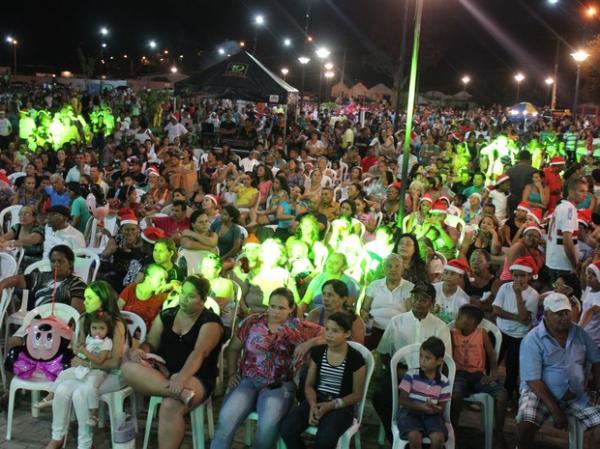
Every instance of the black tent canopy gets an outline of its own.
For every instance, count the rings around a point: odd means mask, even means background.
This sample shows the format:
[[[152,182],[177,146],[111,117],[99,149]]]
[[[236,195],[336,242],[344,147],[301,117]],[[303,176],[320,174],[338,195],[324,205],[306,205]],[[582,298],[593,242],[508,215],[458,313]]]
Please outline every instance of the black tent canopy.
[[[175,84],[176,94],[184,92],[201,92],[219,98],[237,99],[249,101],[283,104],[295,103],[300,92],[269,70],[255,58],[244,50],[222,61],[209,67],[205,70]]]

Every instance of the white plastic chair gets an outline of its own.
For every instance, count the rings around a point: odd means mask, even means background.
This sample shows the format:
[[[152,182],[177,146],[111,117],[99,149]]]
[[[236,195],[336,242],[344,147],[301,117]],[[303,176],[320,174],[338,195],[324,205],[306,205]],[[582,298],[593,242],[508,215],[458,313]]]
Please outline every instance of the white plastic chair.
[[[101,394],[98,399],[107,404],[109,413],[111,436],[111,440],[114,441],[114,431],[117,425],[124,415],[124,404],[126,398],[131,397],[132,416],[137,417],[137,404],[134,391],[129,385],[119,390],[113,392]],[[144,342],[147,334],[147,329],[144,321],[140,316],[132,312],[122,311],[121,314],[127,327],[128,332],[131,337],[135,336],[136,332],[139,331],[139,338],[140,344]],[[104,427],[105,421],[104,413],[100,413],[99,427]],[[137,429],[137,418],[134,421]]]
[[[53,387],[53,382],[48,380],[45,376],[35,373],[31,379],[25,380],[15,376],[12,380],[10,386],[8,411],[7,418],[6,439],[11,441],[12,435],[12,426],[15,402],[15,397],[17,390],[28,390],[32,392],[31,399],[31,407],[32,416],[36,418],[39,416],[39,410],[33,406],[39,401],[39,391],[51,391]],[[79,312],[71,306],[65,304],[57,303],[54,306],[54,313],[57,318],[66,323],[73,321],[77,322],[79,318]],[[26,326],[38,315],[44,318],[52,315],[53,304],[45,304],[29,311],[23,320],[23,325]]]
[[[248,237],[248,232],[246,228],[240,225],[235,225],[237,226],[241,229],[240,230],[242,237],[242,245],[244,240],[245,241]]]
[[[25,289],[22,292],[22,298],[21,305],[18,311],[6,317],[5,324],[4,344],[6,349],[11,325],[22,325],[24,319],[28,312],[28,300],[29,290]],[[42,260],[29,265],[24,269],[24,276],[36,270],[43,271],[50,271],[50,267],[47,261]]]
[[[392,419],[393,449],[404,449],[408,444],[408,440],[402,439],[397,426],[395,413],[398,409],[398,388],[396,387],[398,379],[397,374],[397,366],[400,361],[407,363],[410,370],[418,367],[420,344],[413,344],[404,347],[396,352],[392,358],[390,364],[390,373],[392,381],[392,409],[394,412]],[[446,404],[444,412],[444,416],[448,433],[448,438],[444,445],[448,449],[455,449],[455,442],[454,431],[450,422],[450,413],[451,401],[449,400]],[[448,369],[448,380],[452,390],[456,370],[454,362],[447,353],[444,357],[444,362]],[[430,439],[424,436],[423,444],[430,444]]]
[[[355,417],[351,426],[339,439],[337,444],[336,449],[349,449],[352,437],[354,436],[354,447],[357,449],[361,449],[360,431],[360,426],[362,419],[367,393],[372,375],[374,370],[374,360],[373,356],[369,350],[361,344],[353,342],[347,342],[350,346],[359,351],[365,360],[367,365],[367,372],[365,378],[365,383],[362,397],[357,408],[357,416]],[[316,435],[318,428],[310,425],[305,432],[311,435]]]
[[[6,252],[0,252],[0,276],[3,280],[4,278],[17,274],[18,268],[18,263],[16,259],[10,253]]]
[[[4,208],[0,213],[0,231],[5,232],[11,227],[9,226],[16,224],[20,222],[18,214],[22,206],[20,205],[14,205]]]
[[[98,232],[98,220],[92,217],[89,221],[87,227],[85,235],[90,237],[87,241],[87,248],[95,253],[100,255],[105,249],[109,239],[105,234]]]
[[[213,254],[212,252],[204,250],[192,250],[180,248],[178,252],[178,257],[176,263],[179,267],[179,263],[182,258],[185,258],[187,267],[187,275],[195,274],[200,272],[202,261],[206,256]]]
[[[231,280],[233,283],[235,291],[235,299],[236,305],[233,314],[233,318],[231,326],[231,330],[232,334],[228,340],[222,346],[218,361],[218,376],[216,381],[215,392],[220,395],[223,391],[225,379],[224,374],[224,370],[225,352],[230,344],[236,329],[238,315],[242,297],[242,289],[240,285],[235,281]]]
[[[0,300],[0,329],[4,319],[5,315],[9,305],[12,299],[13,288],[3,290]],[[4,367],[4,363],[0,363],[0,375],[2,383],[3,390],[6,391],[7,381],[5,368]],[[4,361],[4,353],[0,345],[0,361]]]
[[[492,449],[493,443],[494,417],[494,412],[495,410],[493,397],[489,394],[485,393],[477,393],[463,399],[465,400],[463,401],[477,403],[481,404],[482,423],[484,430],[484,449]],[[495,341],[494,345],[496,353],[496,357],[498,360],[502,339],[502,335],[498,328],[491,322],[485,319],[483,319],[479,326],[489,333],[491,332],[494,335]],[[455,322],[453,321],[447,325],[452,329],[454,326]]]
[[[7,176],[8,179],[12,185],[14,185],[16,180],[22,177],[24,177],[28,175],[24,172],[16,172]]]
[[[74,249],[75,259],[74,272],[77,276],[81,277],[84,282],[88,283],[95,281],[100,265],[100,258],[98,254],[92,250],[87,248]]]

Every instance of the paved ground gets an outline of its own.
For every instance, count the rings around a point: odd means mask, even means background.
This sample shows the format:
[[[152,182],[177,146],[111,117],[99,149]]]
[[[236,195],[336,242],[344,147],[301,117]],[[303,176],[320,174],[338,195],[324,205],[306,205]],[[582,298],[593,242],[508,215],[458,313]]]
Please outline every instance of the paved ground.
[[[27,396],[21,396],[21,400],[15,415],[13,434],[13,440],[9,441],[4,440],[6,429],[6,414],[0,414],[0,449],[39,449],[44,447],[50,437],[50,424],[51,414],[50,409],[43,410],[38,420],[30,416],[29,400]],[[465,449],[481,449],[483,445],[483,434],[480,429],[479,414],[473,411],[465,410],[459,431],[460,445],[456,448]],[[539,434],[537,448],[542,449],[568,449],[567,434],[563,431],[556,430],[549,426],[545,426]],[[365,422],[361,432],[364,449],[380,448],[377,444],[378,422],[373,410],[367,408],[365,415]],[[109,449],[110,434],[108,429],[97,429],[95,436],[95,449]],[[505,434],[509,444],[509,448],[514,448],[515,442],[515,425],[513,416],[508,416]],[[72,425],[67,448],[75,448],[75,427]],[[240,449],[244,447],[242,433],[239,431],[233,449]],[[192,449],[191,437],[188,433],[182,449]],[[156,448],[156,433],[152,433],[151,448]],[[138,436],[138,443],[136,447],[141,447],[142,436]],[[140,419],[140,428],[143,432],[144,420]]]

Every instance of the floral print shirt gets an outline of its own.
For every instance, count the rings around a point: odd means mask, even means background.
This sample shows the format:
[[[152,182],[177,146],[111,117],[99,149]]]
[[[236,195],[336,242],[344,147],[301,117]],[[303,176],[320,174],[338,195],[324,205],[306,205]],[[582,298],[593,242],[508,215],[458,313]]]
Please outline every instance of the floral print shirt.
[[[266,386],[276,385],[282,382],[292,380],[295,366],[294,360],[294,351],[297,345],[317,336],[321,333],[322,328],[317,324],[295,318],[291,318],[281,325],[275,333],[270,330],[267,323],[267,313],[251,315],[241,323],[238,333],[238,337],[243,344],[244,350],[240,366],[240,374],[242,378],[249,377],[262,383]]]

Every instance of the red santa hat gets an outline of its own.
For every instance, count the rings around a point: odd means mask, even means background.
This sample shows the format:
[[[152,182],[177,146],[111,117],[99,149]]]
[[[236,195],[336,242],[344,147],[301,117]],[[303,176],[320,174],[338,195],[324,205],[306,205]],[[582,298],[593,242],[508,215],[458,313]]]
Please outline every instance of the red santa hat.
[[[431,208],[430,213],[442,214],[446,214],[448,209],[448,205],[444,202],[443,202],[439,200],[433,203]]]
[[[137,226],[139,223],[138,219],[135,213],[132,209],[128,208],[124,208],[119,210],[118,214],[120,221],[120,225],[122,226],[128,224],[133,224]]]
[[[445,271],[449,271],[457,273],[463,275],[468,272],[470,272],[470,266],[465,260],[461,259],[455,259],[448,261],[444,268]]]
[[[530,256],[524,256],[514,260],[510,267],[510,271],[522,271],[531,274],[535,277],[538,272],[538,268],[537,264],[534,259]]]
[[[509,176],[506,174],[502,174],[496,179],[495,186],[496,187],[500,186],[503,183],[510,180]]]
[[[556,165],[565,165],[566,163],[565,158],[561,156],[555,156],[553,157],[552,157],[549,165],[551,166]]]
[[[527,217],[532,217],[537,224],[537,225],[541,225],[542,215],[542,210],[538,208],[535,208],[528,211]]]
[[[591,263],[586,269],[592,271],[598,280],[600,280],[600,261],[598,261]]]
[[[578,209],[577,212],[577,217],[578,223],[585,225],[587,227],[589,227],[591,223],[591,210],[587,209]]]
[[[424,193],[426,194],[422,195],[419,201],[422,202],[426,202],[433,203],[433,201],[432,197],[430,193]]]
[[[451,201],[449,197],[445,195],[441,195],[439,198],[439,201],[446,201],[448,204],[449,206],[451,203]]]
[[[161,239],[166,237],[165,231],[163,229],[156,227],[147,227],[142,233],[141,237],[145,241],[151,244],[155,244],[157,240]]]
[[[148,177],[153,176],[160,176],[160,174],[157,168],[155,167],[150,167],[150,168],[146,170],[146,174]]]
[[[538,233],[541,237],[542,235],[542,231],[538,226],[534,225],[529,225],[525,227],[523,231],[523,235],[530,231],[534,231]]]
[[[516,209],[517,210],[521,210],[527,212],[531,211],[530,210],[528,203],[524,201],[521,201],[518,205]]]
[[[207,194],[203,197],[208,199],[212,202],[213,202],[216,207],[218,207],[219,206],[219,202],[218,197],[212,194]]]

